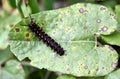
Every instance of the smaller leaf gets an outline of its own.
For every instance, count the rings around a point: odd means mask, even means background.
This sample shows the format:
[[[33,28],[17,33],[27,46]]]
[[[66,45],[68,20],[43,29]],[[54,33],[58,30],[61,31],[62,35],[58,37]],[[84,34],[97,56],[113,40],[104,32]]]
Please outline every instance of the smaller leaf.
[[[118,70],[114,71],[105,77],[105,79],[120,79],[120,69],[116,69]]]
[[[63,75],[61,76],[60,76],[56,79],[76,79],[76,78],[70,75]]]
[[[5,64],[5,68],[4,66],[0,71],[0,79],[19,79],[17,78],[21,79],[24,79],[25,75],[24,71],[23,71],[22,67],[19,62],[18,62],[15,60],[11,60],[9,61]]]
[[[91,3],[96,1],[94,0],[68,0],[68,3],[73,4],[78,3],[82,2],[80,3],[85,2],[90,2],[88,3],[92,2]]]
[[[54,0],[48,0],[50,1],[47,0],[43,0],[43,3],[45,10],[52,10],[53,8]]]
[[[12,57],[13,54],[10,52],[9,48],[8,48],[4,50],[0,50],[0,63],[4,62],[5,61],[9,58]]]
[[[16,0],[8,0],[8,1],[12,8],[16,8]]]
[[[113,7],[118,3],[114,0],[108,0],[110,1],[105,0],[102,4],[109,7]]]
[[[120,32],[117,31],[109,35],[101,35],[101,38],[108,43],[113,45],[117,45],[120,46]]]
[[[119,30],[120,28],[120,5],[116,5],[118,6],[115,6],[115,10],[117,18],[118,24],[119,29],[118,27]]]

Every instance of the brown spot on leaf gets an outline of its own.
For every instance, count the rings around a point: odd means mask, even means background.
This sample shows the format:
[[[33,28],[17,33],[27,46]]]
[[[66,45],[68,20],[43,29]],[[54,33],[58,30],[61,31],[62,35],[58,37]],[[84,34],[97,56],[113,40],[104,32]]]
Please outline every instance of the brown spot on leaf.
[[[87,28],[87,26],[84,26],[83,29],[86,30]]]
[[[84,3],[84,7],[87,7],[87,3]]]
[[[105,32],[106,30],[107,32],[108,28],[107,26],[103,26],[105,27],[101,28],[101,31]]]
[[[116,68],[117,64],[118,63],[112,63],[112,68]]]
[[[110,13],[110,17],[111,15],[116,21],[117,18],[115,14]]]
[[[97,67],[96,71],[100,70],[98,69]]]
[[[90,70],[89,69],[88,74],[90,74]]]
[[[44,25],[44,23],[41,23],[41,25]]]
[[[29,37],[30,36],[29,33],[26,33],[26,37]]]
[[[84,9],[82,8],[80,8],[79,11],[80,13],[84,13]]]
[[[101,68],[104,69],[104,67]]]
[[[21,30],[19,28],[15,28],[15,31],[18,32]]]
[[[100,10],[106,10],[106,8],[105,7],[101,7]]]
[[[85,69],[89,69],[88,68],[87,64],[86,66],[84,66]]]
[[[67,68],[67,71],[70,71],[70,68]]]
[[[97,19],[96,21],[97,23],[101,23],[101,19]]]
[[[55,24],[56,27],[58,24]]]
[[[15,24],[10,24],[10,28],[12,28],[14,25]]]
[[[30,41],[30,38],[27,38],[26,41]]]
[[[84,10],[84,12],[89,12],[86,10]]]
[[[111,53],[110,56],[113,56]]]
[[[110,16],[114,16],[115,15],[110,13]]]

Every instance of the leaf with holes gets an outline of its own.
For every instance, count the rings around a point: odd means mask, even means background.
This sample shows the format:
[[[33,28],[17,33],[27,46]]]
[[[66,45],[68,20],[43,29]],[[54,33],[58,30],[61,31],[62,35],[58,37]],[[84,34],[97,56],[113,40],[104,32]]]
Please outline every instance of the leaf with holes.
[[[5,65],[4,67],[0,68],[0,79],[19,79],[17,78],[21,79],[24,79],[25,78],[25,74],[22,68],[22,67],[18,61],[14,60],[9,60]]]
[[[99,34],[108,35],[115,31],[117,27],[117,24],[114,13],[110,11],[105,7],[100,5],[82,3],[82,4],[78,3],[69,7],[61,9],[48,11],[41,12],[37,14],[32,15],[32,17],[39,26],[50,36],[64,48],[65,52],[66,53],[62,56],[56,55],[56,53],[47,46],[32,33],[29,27],[27,25],[31,22],[30,18],[26,18],[21,21],[17,24],[16,24],[14,28],[10,31],[9,36],[11,40],[10,45],[11,51],[17,56],[19,60],[23,60],[26,56],[27,57],[31,60],[31,65],[32,65],[41,69],[44,68],[53,71],[58,71],[63,73],[70,74],[77,76],[100,76],[105,75],[109,73],[116,68],[118,57],[118,55],[115,50],[111,47],[107,45],[101,47],[97,47],[95,39],[94,34]],[[114,15],[114,16],[111,16],[111,14]]]

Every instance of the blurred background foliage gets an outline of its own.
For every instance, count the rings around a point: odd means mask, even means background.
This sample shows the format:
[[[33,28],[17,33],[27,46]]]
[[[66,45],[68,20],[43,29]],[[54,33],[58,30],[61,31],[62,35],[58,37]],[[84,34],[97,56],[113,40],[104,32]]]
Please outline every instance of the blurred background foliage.
[[[21,61],[18,61],[16,57],[10,52],[8,44],[9,43],[8,34],[11,29],[15,24],[21,20],[20,16],[21,18],[26,17],[30,14],[32,14],[37,13],[41,11],[50,10],[66,7],[73,4],[78,3],[89,3],[100,4],[106,6],[110,8],[115,12],[117,12],[117,16],[120,16],[120,0],[0,0],[0,79],[105,79],[110,79],[108,74],[108,77],[104,76],[105,77],[78,77],[76,78],[70,75],[70,76],[65,75],[61,76],[60,77],[61,73],[57,72],[51,72],[47,70],[43,69],[41,69],[41,70],[31,66],[28,62],[29,62],[29,59],[27,58],[20,62]],[[21,71],[22,72],[18,72],[18,67],[19,63],[21,66],[19,71]],[[120,18],[116,18],[118,19],[118,27],[120,23]],[[15,75],[15,73],[17,73],[20,75]],[[116,78],[119,79],[120,79],[120,75],[119,77]],[[119,70],[116,72],[119,72],[120,74]],[[117,11],[114,10],[117,9]],[[14,70],[13,68],[14,66]],[[118,74],[116,75],[118,76]],[[5,77],[6,76],[8,77]],[[23,77],[20,77],[21,76]]]

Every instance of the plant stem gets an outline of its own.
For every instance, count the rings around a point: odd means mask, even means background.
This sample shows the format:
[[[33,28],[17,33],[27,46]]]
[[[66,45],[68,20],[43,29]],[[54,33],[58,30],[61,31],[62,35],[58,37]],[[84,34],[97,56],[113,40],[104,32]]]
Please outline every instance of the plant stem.
[[[21,7],[22,3],[23,0],[18,0],[17,5],[18,10],[21,16],[21,18],[22,18],[26,17],[24,15]]]

